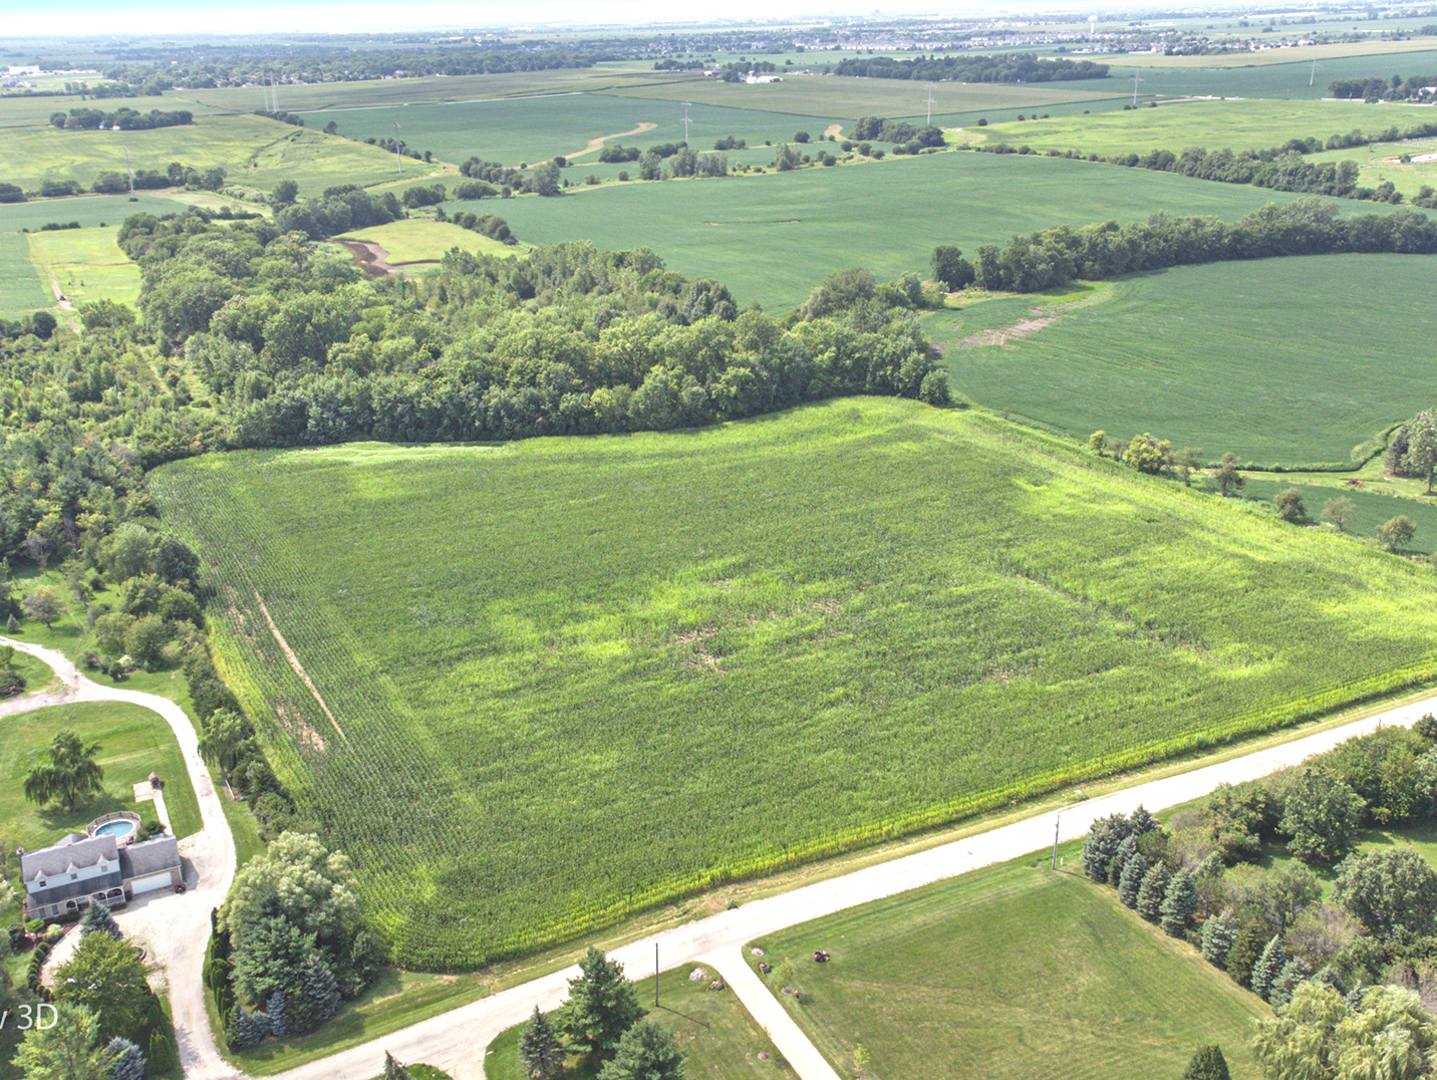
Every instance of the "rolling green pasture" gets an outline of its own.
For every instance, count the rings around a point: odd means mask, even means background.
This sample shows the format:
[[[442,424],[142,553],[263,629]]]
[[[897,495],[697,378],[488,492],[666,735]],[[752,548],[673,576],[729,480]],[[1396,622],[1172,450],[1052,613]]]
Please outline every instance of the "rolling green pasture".
[[[218,111],[195,99],[192,95],[199,92],[181,90],[167,93],[161,97],[109,98],[82,101],[79,94],[46,97],[13,95],[0,95],[0,129],[48,127],[50,115],[56,112],[69,112],[71,108],[92,107],[112,111],[125,107],[145,113],[155,109],[166,110],[187,109],[197,116],[212,115]],[[245,112],[262,106],[257,88],[254,93],[257,100]]]
[[[52,278],[58,282],[67,299],[76,304],[103,299],[134,305],[138,298],[141,284],[140,267],[125,255],[116,242],[118,226],[103,228],[55,231],[29,234],[31,259],[44,280]]]
[[[690,276],[712,277],[727,284],[741,304],[757,300],[776,310],[798,305],[826,274],[858,265],[870,268],[884,281],[911,270],[927,275],[934,244],[955,243],[972,257],[981,244],[1003,244],[1014,234],[1062,224],[1143,220],[1152,213],[1199,214],[1234,220],[1268,202],[1286,203],[1300,196],[1101,164],[1027,156],[952,152],[792,173],[573,189],[563,198],[525,197],[504,202],[501,212],[517,236],[532,245],[587,238],[603,249],[624,250],[647,245],[664,257],[670,268]],[[568,170],[579,181],[587,169]]]
[[[1358,129],[1380,130],[1394,124],[1405,126],[1429,120],[1430,112],[1392,107],[1377,109],[1347,101],[1202,100],[1085,116],[991,123],[986,128],[967,128],[957,137],[972,143],[1028,145],[1036,151],[1073,150],[1105,156],[1131,152],[1142,154],[1155,149],[1165,149],[1179,155],[1186,147],[1227,148],[1236,151],[1277,147],[1294,138],[1315,137],[1324,141],[1330,136]],[[1367,157],[1365,148],[1333,152],[1340,159]]]
[[[1307,157],[1314,162],[1352,160],[1357,162],[1360,170],[1359,185],[1375,187],[1384,180],[1392,181],[1397,190],[1409,198],[1417,194],[1422,186],[1437,187],[1437,160],[1401,162],[1400,157],[1405,154],[1413,158],[1437,155],[1437,137],[1396,142],[1378,143],[1342,151],[1327,151]]]
[[[1433,266],[1428,256],[1336,255],[1217,264],[1138,275],[1101,287],[1095,298],[1071,309],[1053,305],[1038,312],[1058,320],[1028,337],[997,345],[960,345],[989,326],[966,323],[968,312],[939,312],[924,318],[931,336],[946,347],[945,361],[954,388],[972,400],[1083,438],[1099,428],[1123,440],[1146,431],[1182,446],[1201,446],[1212,461],[1228,450],[1260,464],[1345,463],[1354,447],[1422,408],[1420,385],[1435,370],[1428,343],[1437,329],[1437,318],[1392,282],[1423,277]],[[1016,323],[1034,312],[1034,304],[1006,300],[999,323]]]
[[[55,298],[47,282],[40,275],[30,258],[28,238],[20,233],[0,232],[0,317],[12,318],[53,306]]]
[[[687,1056],[684,1075],[691,1080],[749,1080],[790,1078],[796,1075],[731,990],[712,991],[707,988],[720,973],[705,967],[703,980],[690,980],[695,964],[660,975],[660,1007],[653,1008],[652,975],[639,985],[640,1001],[650,1010],[648,1018],[667,1027]],[[522,1024],[499,1035],[486,1050],[484,1069],[487,1080],[526,1080],[516,1055]],[[557,1080],[588,1080],[597,1074],[576,1056]],[[766,1060],[757,1057],[761,1053],[769,1055]]]
[[[146,192],[136,194],[136,202],[130,202],[127,195],[91,195],[53,199],[32,200],[24,203],[0,205],[0,233],[38,230],[45,224],[53,222],[63,224],[75,221],[86,227],[120,224],[131,213],[145,212],[157,215],[183,212],[186,206],[176,198]]]
[[[449,223],[441,223],[425,218],[411,218],[344,234],[343,238],[378,244],[386,252],[386,261],[390,266],[439,261],[447,251],[456,246],[465,251],[505,256],[518,254],[520,249]]]
[[[1296,530],[1167,483],[1151,481],[998,419],[866,398],[695,432],[468,447],[349,446],[322,450],[214,455],[162,467],[151,480],[169,525],[197,545],[214,586],[219,662],[267,733],[279,767],[334,845],[352,854],[380,929],[407,966],[461,968],[584,933],[663,899],[966,815],[1081,778],[1295,719],[1436,675],[1434,579],[1416,566],[1314,530]],[[271,641],[261,599],[328,707],[326,715]]]
[[[1255,1080],[1258,1074],[1246,1049],[1254,1019],[1271,1014],[1260,1000],[1204,961],[1194,947],[1174,940],[1117,902],[1115,891],[1094,885],[1074,870],[1052,873],[1045,858],[1007,863],[786,930],[756,942],[773,965],[788,956],[797,966],[798,1005],[768,975],[769,988],[841,1076],[854,1076],[853,1047],[861,1043],[871,1057],[867,1080],[1025,1080],[1042,1075],[1080,1080],[1138,1080],[1179,1075],[1199,1044],[1220,1043],[1235,1080]],[[828,950],[832,958],[826,965],[811,961],[815,949]]]
[[[1437,550],[1437,498],[1403,498],[1396,495],[1368,489],[1365,482],[1360,486],[1346,485],[1337,477],[1280,476],[1268,478],[1259,473],[1246,476],[1242,496],[1247,499],[1269,502],[1281,491],[1294,487],[1300,492],[1309,520],[1323,528],[1332,529],[1331,525],[1321,525],[1321,509],[1326,502],[1339,496],[1348,498],[1353,504],[1352,520],[1346,526],[1347,532],[1355,536],[1372,539],[1379,525],[1400,514],[1408,516],[1417,527],[1411,549],[1413,554],[1429,554]]]
[[[75,180],[88,187],[101,172],[125,172],[127,146],[134,167],[161,170],[174,160],[195,168],[225,167],[230,183],[245,184],[266,190],[281,179],[295,179],[305,195],[317,195],[323,187],[341,183],[371,184],[394,176],[394,157],[378,148],[255,116],[201,117],[189,125],[134,132],[62,131],[48,128],[12,130],[5,134],[10,153],[7,179],[31,190],[46,180]]]

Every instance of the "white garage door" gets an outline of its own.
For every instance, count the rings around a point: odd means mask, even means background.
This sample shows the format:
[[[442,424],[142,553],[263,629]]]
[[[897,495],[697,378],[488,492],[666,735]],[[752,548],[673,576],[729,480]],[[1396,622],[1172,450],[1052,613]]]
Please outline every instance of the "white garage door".
[[[166,871],[145,876],[134,879],[131,883],[131,890],[133,895],[138,895],[152,891],[171,887],[172,880],[170,871]]]

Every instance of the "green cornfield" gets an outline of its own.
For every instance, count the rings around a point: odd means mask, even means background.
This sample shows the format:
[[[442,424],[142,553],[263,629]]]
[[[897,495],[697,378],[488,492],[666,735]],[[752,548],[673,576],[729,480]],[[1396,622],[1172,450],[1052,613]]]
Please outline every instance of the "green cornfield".
[[[208,456],[162,467],[151,481],[168,523],[202,552],[220,664],[260,726],[304,813],[354,859],[370,911],[403,966],[456,970],[578,936],[668,899],[1005,805],[1063,784],[1282,725],[1437,676],[1437,580],[1429,569],[1131,472],[996,418],[883,399],[851,399],[702,431],[460,447],[368,445]],[[305,676],[281,652],[273,628],[282,633]]]

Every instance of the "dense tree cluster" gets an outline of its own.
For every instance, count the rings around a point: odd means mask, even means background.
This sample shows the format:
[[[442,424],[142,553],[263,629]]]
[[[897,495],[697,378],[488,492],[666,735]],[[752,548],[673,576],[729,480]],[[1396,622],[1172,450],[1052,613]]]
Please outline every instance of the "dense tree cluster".
[[[991,244],[980,248],[973,264],[975,285],[993,291],[1033,292],[1065,285],[1077,279],[1097,280],[1131,272],[1222,261],[1333,253],[1437,253],[1437,224],[1419,211],[1404,209],[1387,214],[1367,214],[1339,217],[1336,205],[1319,199],[1306,199],[1284,206],[1268,204],[1230,225],[1215,218],[1152,216],[1145,222],[1091,224],[1074,230],[1066,225],[1012,238],[1003,250]]]
[[[850,135],[851,140],[859,142],[873,140],[907,145],[912,144],[914,150],[931,147],[940,147],[944,145],[944,137],[941,129],[933,125],[919,126],[906,122],[870,116],[858,119]]]
[[[189,110],[175,110],[171,111],[151,110],[147,115],[129,107],[122,107],[112,112],[83,107],[71,109],[68,116],[62,111],[51,114],[50,121],[52,127],[70,130],[93,130],[98,129],[143,130],[192,124],[193,116]]]
[[[1437,871],[1413,848],[1400,845],[1353,853],[1359,828],[1432,820],[1437,813],[1437,720],[1427,716],[1412,730],[1388,727],[1351,739],[1297,767],[1242,786],[1222,785],[1197,806],[1177,811],[1160,826],[1141,809],[1129,818],[1118,814],[1093,823],[1083,849],[1083,868],[1091,879],[1115,886],[1121,901],[1172,934],[1201,947],[1203,957],[1270,1002],[1279,1013],[1317,986],[1340,991],[1385,982],[1421,992],[1426,1005],[1437,1003]],[[1298,860],[1263,869],[1259,864],[1280,840]],[[1303,862],[1335,867],[1335,884],[1325,900],[1320,880]]]
[[[1361,99],[1369,102],[1386,101],[1411,101],[1419,103],[1430,103],[1433,99],[1433,87],[1437,85],[1437,76],[1403,78],[1394,74],[1389,80],[1379,77],[1351,80],[1336,80],[1329,84],[1329,95],[1339,99]]]
[[[905,79],[930,82],[951,81],[974,83],[1025,83],[1107,78],[1109,65],[1086,60],[1041,59],[1034,53],[1000,53],[988,55],[929,56],[903,60],[882,56],[854,57],[843,60],[833,68],[834,74],[875,78]]]

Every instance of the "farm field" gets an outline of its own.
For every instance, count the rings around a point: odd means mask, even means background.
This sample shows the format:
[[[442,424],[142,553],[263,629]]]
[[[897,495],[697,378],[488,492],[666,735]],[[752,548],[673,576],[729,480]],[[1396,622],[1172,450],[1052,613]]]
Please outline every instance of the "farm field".
[[[660,1007],[652,1007],[652,976],[638,985],[641,1003],[650,1010],[648,1018],[669,1027],[679,1047],[687,1053],[684,1075],[692,1080],[783,1080],[796,1075],[731,990],[714,992],[707,988],[720,973],[704,967],[705,977],[695,981],[689,977],[696,968],[692,964],[660,975]],[[526,1080],[516,1057],[522,1024],[501,1034],[490,1044],[485,1057],[485,1080]],[[557,1080],[587,1080],[597,1074],[577,1058],[570,1058],[570,1066]],[[761,1052],[768,1055],[767,1060],[757,1057]]]
[[[0,232],[0,317],[9,318],[30,314],[39,309],[51,307],[55,302],[55,297],[47,282],[42,279],[30,258],[28,237],[18,233]]]
[[[953,388],[980,404],[1012,413],[1081,440],[1097,429],[1124,440],[1146,431],[1180,446],[1201,446],[1212,461],[1228,451],[1257,464],[1349,463],[1351,449],[1426,406],[1413,384],[1433,367],[1425,344],[1437,328],[1437,318],[1409,301],[1391,282],[1424,273],[1429,264],[1423,256],[1337,255],[1193,266],[1136,276],[1100,286],[1097,293],[1074,307],[1004,300],[1000,318],[971,323],[968,312],[940,312],[925,316],[925,328],[944,348]],[[1001,345],[961,345],[995,321],[1007,326],[1034,315],[1057,319],[1033,334]],[[982,304],[970,310],[981,320]]]
[[[1290,139],[1314,137],[1322,140],[1357,129],[1377,131],[1395,124],[1401,127],[1430,121],[1431,110],[1391,106],[1376,110],[1357,101],[1212,100],[1167,104],[1155,109],[1109,112],[1094,116],[1025,120],[964,129],[957,137],[968,143],[1026,145],[1039,152],[1077,150],[1102,156],[1165,149],[1179,155],[1186,147],[1201,146],[1207,149],[1260,150],[1281,146]],[[1366,157],[1366,147],[1334,152],[1339,159]]]
[[[1437,188],[1437,137],[1395,142],[1377,143],[1344,151],[1326,151],[1308,156],[1307,160],[1317,163],[1328,161],[1352,160],[1357,162],[1360,170],[1359,183],[1365,186],[1375,187],[1384,180],[1390,180],[1398,191],[1410,199],[1424,186]],[[1425,157],[1429,160],[1400,161],[1403,154],[1415,159]]]
[[[126,172],[125,148],[129,149],[134,169],[162,170],[175,160],[194,168],[224,167],[228,172],[227,181],[267,190],[280,179],[296,179],[304,195],[318,195],[324,186],[346,183],[370,184],[392,178],[395,169],[393,155],[374,147],[255,116],[197,118],[191,125],[132,132],[60,131],[51,128],[7,132],[10,153],[9,181],[31,190],[46,180],[74,180],[88,187],[103,172]]]
[[[0,205],[0,233],[25,231],[36,232],[46,223],[66,224],[76,220],[84,227],[119,225],[129,214],[143,212],[156,215],[183,212],[185,206],[169,193],[162,195],[146,192],[136,194],[136,202],[130,202],[127,195],[92,195],[28,201],[24,203]]]
[[[141,283],[140,267],[125,255],[116,242],[117,225],[111,227],[31,233],[29,237],[31,257],[43,281],[57,280],[66,298],[75,304],[104,299],[132,305],[138,300]]]
[[[307,122],[320,127],[334,119],[341,133],[354,138],[395,136],[394,122],[400,123],[399,135],[412,147],[431,150],[442,160],[457,164],[472,156],[509,165],[530,164],[558,155],[577,158],[577,163],[597,162],[597,152],[582,157],[592,140],[615,135],[608,141],[644,148],[661,142],[683,142],[682,107],[669,101],[587,93],[469,103],[421,105],[401,109],[339,110],[312,114]],[[820,117],[731,108],[696,107],[692,112],[691,143],[702,149],[730,133],[753,142],[791,140],[795,131],[807,128],[816,137],[832,120]],[[655,125],[638,134],[641,125]]]
[[[1269,202],[1285,203],[1301,197],[1242,185],[1219,184],[1168,174],[1041,157],[950,152],[897,160],[781,174],[582,188],[558,199],[522,198],[504,202],[501,213],[519,238],[530,245],[584,238],[611,251],[650,246],[681,274],[724,281],[741,305],[757,300],[773,310],[798,306],[825,275],[857,265],[867,267],[884,281],[911,270],[926,275],[934,244],[955,243],[972,259],[981,244],[1004,244],[1014,234],[1062,224],[1144,220],[1153,212],[1211,215],[1232,221]],[[1373,205],[1339,202],[1343,213],[1372,209]],[[579,180],[587,169],[571,170]]]
[[[1205,962],[1194,947],[1173,940],[1119,903],[1114,891],[1094,885],[1077,872],[1074,845],[1067,869],[1053,873],[1045,856],[1010,862],[800,926],[757,941],[772,965],[791,957],[802,1002],[780,992],[772,973],[768,986],[841,1076],[858,1075],[852,1064],[855,1043],[871,1055],[871,1080],[1022,1080],[1037,1076],[1060,1076],[1083,1080],[1136,1080],[1179,1075],[1199,1044],[1220,1043],[1235,1080],[1254,1080],[1259,1075],[1246,1049],[1254,1019],[1271,1013],[1260,999]],[[831,953],[826,965],[811,961],[816,948]]]
[[[215,455],[163,467],[151,479],[167,521],[196,545],[219,592],[215,610],[223,667],[261,723],[304,808],[361,867],[366,898],[401,963],[420,968],[463,968],[589,930],[665,898],[963,815],[1099,772],[1283,722],[1434,674],[1432,578],[1406,562],[1130,473],[997,419],[865,398],[687,434],[440,448],[357,445],[323,450]],[[326,706],[322,710],[272,642],[259,601],[281,630]]]
[[[441,223],[425,218],[410,218],[345,234],[342,238],[378,244],[386,252],[386,262],[392,266],[439,261],[447,251],[456,246],[465,251],[506,256],[518,254],[520,249],[449,223]]]

